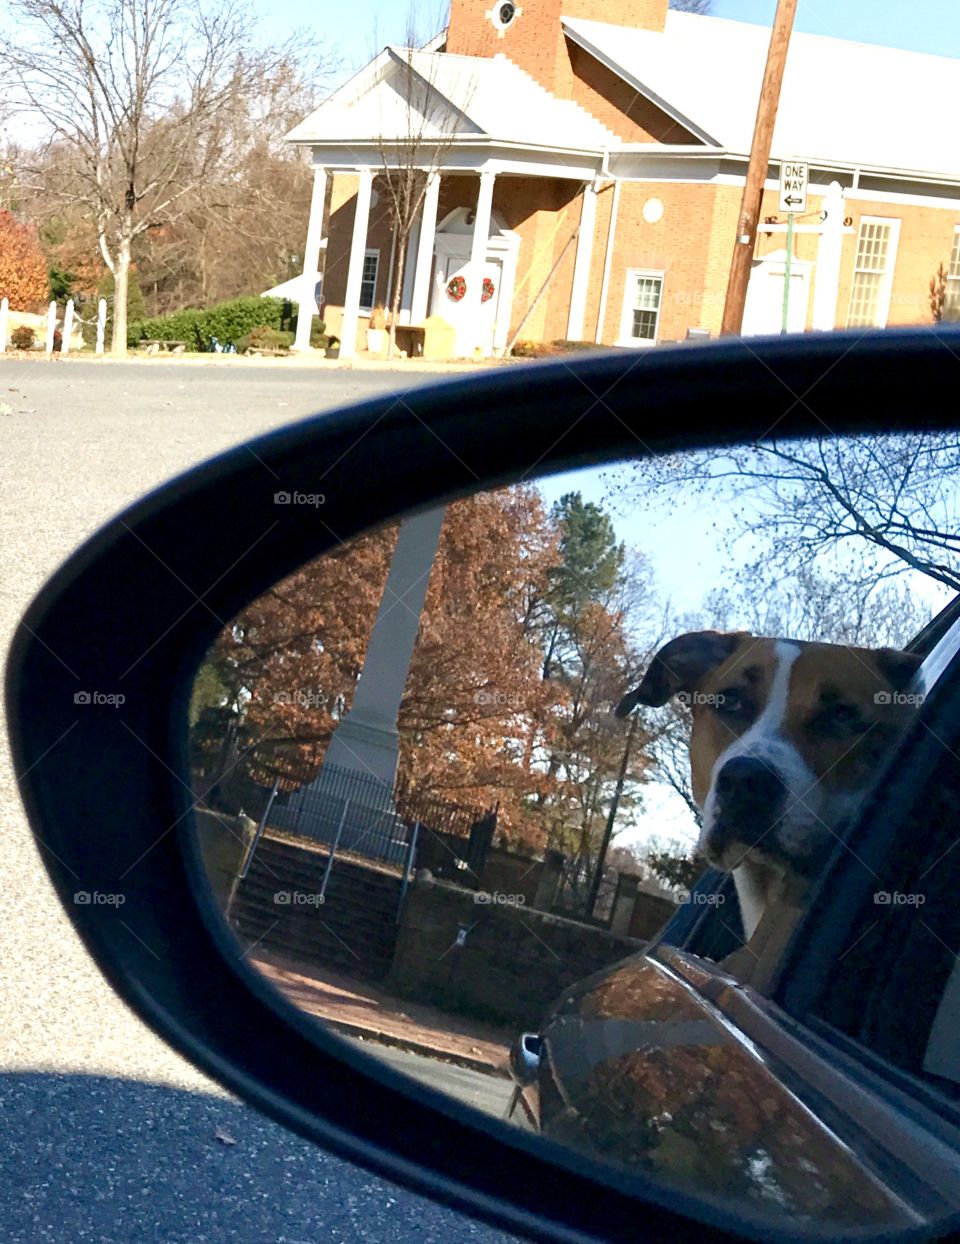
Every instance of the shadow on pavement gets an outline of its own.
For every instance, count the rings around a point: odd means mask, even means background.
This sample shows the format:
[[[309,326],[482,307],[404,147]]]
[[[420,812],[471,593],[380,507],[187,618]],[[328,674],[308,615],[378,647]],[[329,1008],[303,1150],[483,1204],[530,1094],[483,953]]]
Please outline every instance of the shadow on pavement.
[[[509,1244],[514,1238],[403,1190],[296,1137],[240,1102],[155,1084],[98,1076],[26,1072],[0,1075],[0,1115],[4,1134],[0,1152],[0,1183],[7,1192],[0,1209],[2,1239],[9,1244],[88,1244],[133,1240],[181,1244],[317,1244],[321,1241],[440,1244],[454,1239]]]

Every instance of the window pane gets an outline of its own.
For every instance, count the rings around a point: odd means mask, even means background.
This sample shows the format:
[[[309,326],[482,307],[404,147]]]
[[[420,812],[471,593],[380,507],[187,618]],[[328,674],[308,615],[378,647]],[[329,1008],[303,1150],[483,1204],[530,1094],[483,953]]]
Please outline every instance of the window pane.
[[[630,338],[640,340],[655,341],[657,337],[658,315],[662,292],[662,277],[638,275],[634,277],[632,303],[630,307]]]
[[[854,276],[848,320],[848,327],[864,327],[877,326],[879,321],[878,317],[879,297],[882,274],[857,271]]]
[[[949,277],[960,279],[960,228],[955,230],[952,250],[949,267]]]
[[[361,308],[373,308],[376,292],[376,283],[379,255],[373,254],[364,256],[361,279],[360,304]]]
[[[656,335],[656,313],[637,309],[633,313],[633,328],[632,335],[636,338],[654,340]]]

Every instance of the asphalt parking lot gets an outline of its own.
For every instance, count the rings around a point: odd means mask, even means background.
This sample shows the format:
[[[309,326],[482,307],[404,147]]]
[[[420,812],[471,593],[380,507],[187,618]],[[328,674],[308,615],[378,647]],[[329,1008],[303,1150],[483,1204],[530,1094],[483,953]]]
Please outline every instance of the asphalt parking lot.
[[[56,901],[22,814],[6,746],[0,764],[3,815],[0,863],[0,1105],[7,1135],[0,1151],[0,1176],[10,1202],[2,1207],[2,1239],[29,1243],[133,1240],[302,1244],[308,1241],[436,1242],[454,1239],[503,1244],[514,1238],[421,1199],[305,1143],[231,1098],[162,1044],[117,1000],[95,970]],[[26,603],[65,556],[115,512],[170,476],[222,449],[309,414],[429,379],[422,373],[293,366],[249,367],[0,359],[0,627],[4,652]]]

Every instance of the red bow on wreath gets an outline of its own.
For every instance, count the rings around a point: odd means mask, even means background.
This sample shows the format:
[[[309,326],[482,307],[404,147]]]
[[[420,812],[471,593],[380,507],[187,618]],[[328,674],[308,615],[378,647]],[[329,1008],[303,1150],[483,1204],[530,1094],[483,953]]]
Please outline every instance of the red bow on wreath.
[[[495,292],[495,286],[493,282],[489,277],[484,277],[482,284],[481,302],[485,302],[491,299]]]
[[[465,296],[467,286],[465,279],[462,275],[457,275],[450,279],[447,285],[446,290],[447,294],[453,301],[458,302]]]

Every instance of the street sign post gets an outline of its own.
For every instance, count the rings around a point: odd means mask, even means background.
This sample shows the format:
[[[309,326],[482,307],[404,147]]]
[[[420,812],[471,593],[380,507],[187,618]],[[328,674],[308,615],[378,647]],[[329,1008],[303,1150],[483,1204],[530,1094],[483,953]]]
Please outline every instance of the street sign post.
[[[779,188],[779,211],[787,214],[787,227],[782,322],[782,333],[788,332],[789,297],[792,271],[794,215],[806,213],[807,207],[808,175],[808,164],[795,161],[782,161],[781,166]]]

